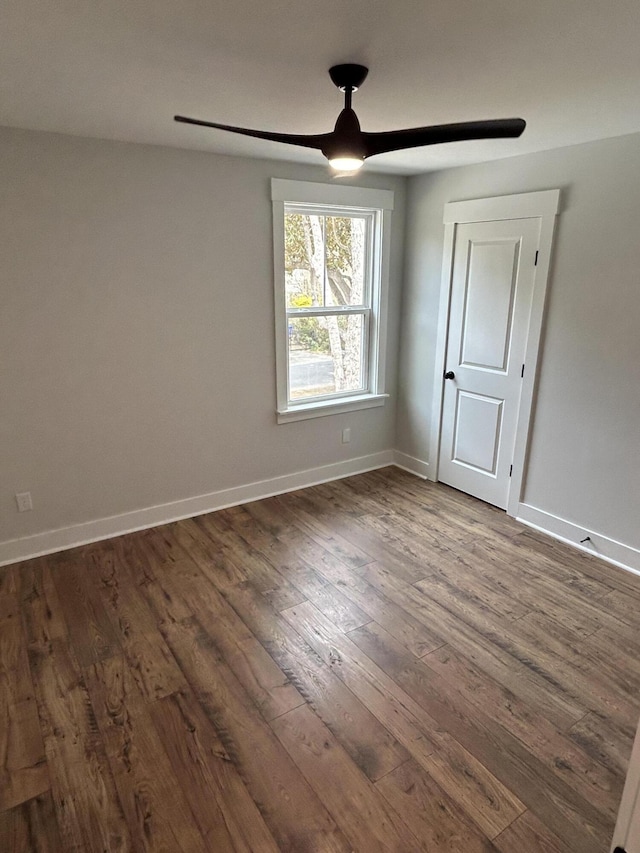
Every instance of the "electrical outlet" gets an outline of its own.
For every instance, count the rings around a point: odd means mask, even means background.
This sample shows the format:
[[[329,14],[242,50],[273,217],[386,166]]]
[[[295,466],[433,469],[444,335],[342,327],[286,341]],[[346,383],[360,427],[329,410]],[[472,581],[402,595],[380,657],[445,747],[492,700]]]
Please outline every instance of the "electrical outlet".
[[[342,432],[342,443],[346,444],[350,442],[351,438],[351,428],[345,428]]]
[[[17,508],[19,512],[31,511],[33,508],[32,498],[30,492],[26,492],[24,493],[16,493],[15,497]]]

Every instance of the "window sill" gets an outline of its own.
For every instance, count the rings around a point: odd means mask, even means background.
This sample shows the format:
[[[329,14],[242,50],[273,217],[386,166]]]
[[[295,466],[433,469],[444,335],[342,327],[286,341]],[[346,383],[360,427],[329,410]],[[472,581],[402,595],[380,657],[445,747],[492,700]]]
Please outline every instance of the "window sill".
[[[277,411],[277,423],[283,423],[321,417],[364,409],[384,406],[389,394],[367,394],[336,400],[302,404],[283,410]]]

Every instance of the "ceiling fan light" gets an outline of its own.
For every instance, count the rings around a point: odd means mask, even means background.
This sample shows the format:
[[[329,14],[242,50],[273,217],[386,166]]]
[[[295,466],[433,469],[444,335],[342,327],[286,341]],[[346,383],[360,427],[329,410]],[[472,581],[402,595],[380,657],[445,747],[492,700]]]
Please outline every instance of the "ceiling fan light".
[[[329,159],[330,166],[337,171],[344,172],[354,172],[360,169],[363,165],[365,159],[355,156],[349,156],[341,155]]]

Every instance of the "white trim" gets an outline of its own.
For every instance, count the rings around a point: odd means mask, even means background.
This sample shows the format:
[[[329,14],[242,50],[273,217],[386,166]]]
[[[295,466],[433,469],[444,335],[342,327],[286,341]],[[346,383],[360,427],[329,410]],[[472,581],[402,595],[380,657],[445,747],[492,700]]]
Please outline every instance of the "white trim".
[[[430,479],[437,483],[439,464],[444,386],[443,377],[445,369],[449,324],[450,303],[453,269],[453,257],[456,228],[455,224],[447,223],[445,227],[439,308],[434,365],[434,373],[430,447]]]
[[[444,224],[454,224],[462,222],[471,222],[492,221],[496,220],[555,216],[559,208],[560,189],[551,190],[447,203],[444,208],[443,220]]]
[[[325,400],[286,409],[277,412],[277,423],[284,423],[303,420],[383,406],[389,394],[368,394],[359,396],[341,397],[335,401]]]
[[[337,205],[351,207],[373,208],[390,210],[394,210],[394,192],[390,190],[367,188],[350,185],[328,184],[271,178],[271,195],[272,201],[329,205]]]
[[[399,468],[415,475],[423,479],[429,479],[429,463],[420,459],[416,458],[395,449],[394,454],[394,465]]]
[[[341,478],[392,465],[394,460],[394,451],[388,450],[269,479],[165,504],[151,507],[0,543],[0,566],[59,551],[203,514]]]
[[[372,283],[377,286],[377,292],[372,294],[372,302],[373,322],[369,324],[369,329],[375,329],[377,333],[377,339],[371,351],[369,367],[370,379],[376,384],[372,386],[378,394],[383,394],[385,389],[387,332],[391,244],[391,209],[383,207],[376,237],[380,242],[380,247],[374,246],[373,261],[374,265]]]
[[[579,550],[597,557],[634,574],[640,575],[640,550],[632,547],[574,523],[525,503],[520,503],[515,516],[517,521],[551,536]],[[581,544],[580,540],[590,536],[590,542],[586,544]]]
[[[385,391],[385,376],[391,235],[391,213],[394,201],[394,191],[341,185],[325,184],[277,179],[271,179],[273,221],[276,367],[276,416],[278,424],[342,412],[384,405]],[[284,217],[286,206],[305,203],[323,205],[334,208],[347,207],[354,213],[359,207],[371,215],[369,238],[371,257],[369,306],[336,306],[325,310],[315,309],[292,312],[286,306],[284,255],[285,236]],[[288,321],[290,316],[318,316],[348,313],[363,314],[368,322],[363,321],[365,336],[363,351],[363,361],[366,366],[363,376],[363,389],[361,394],[336,396],[335,401],[315,398],[311,403],[294,403],[290,399],[288,352]]]
[[[528,334],[524,360],[525,374],[522,380],[513,457],[513,472],[510,484],[507,506],[507,514],[513,516],[517,513],[519,504],[523,497],[526,473],[527,457],[534,398],[537,381],[540,349],[553,242],[556,218],[554,214],[541,216],[538,256],[538,263],[535,269],[534,284],[530,310]]]
[[[278,284],[285,281],[284,251],[276,250],[276,247],[285,247],[284,202],[272,201],[273,215],[274,276],[275,324],[276,394],[276,411],[286,410],[289,396],[288,345],[288,327],[286,315],[287,311],[285,287]]]
[[[365,315],[368,322],[371,311],[371,306],[364,304],[358,305],[346,305],[334,307],[293,308],[286,308],[287,319],[300,318],[309,318],[329,316],[333,316],[356,315],[360,314]]]
[[[515,517],[523,495],[531,417],[537,378],[537,367],[549,274],[556,215],[559,207],[560,190],[552,190],[449,203],[444,206],[443,220],[445,226],[440,299],[434,368],[434,378],[432,408],[430,478],[437,482],[441,435],[443,394],[443,376],[447,347],[456,226],[462,223],[528,218],[541,219],[538,249],[538,262],[536,266],[525,357],[526,368],[521,388],[513,461],[513,474],[509,486],[507,514]]]
[[[397,450],[388,450],[368,455],[182,500],[41,533],[0,543],[0,566],[6,565],[172,522],[338,479],[393,465],[424,479],[429,479],[430,464]],[[515,518],[520,522],[587,553],[594,555],[633,574],[640,575],[640,551],[603,535],[595,533],[530,505],[520,504]],[[585,547],[578,542],[588,534],[591,538],[593,547]]]

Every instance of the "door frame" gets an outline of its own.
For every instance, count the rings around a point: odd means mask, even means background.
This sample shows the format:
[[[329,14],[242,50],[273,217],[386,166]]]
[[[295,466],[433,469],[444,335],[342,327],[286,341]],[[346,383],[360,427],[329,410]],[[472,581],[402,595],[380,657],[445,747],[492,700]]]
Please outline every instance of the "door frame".
[[[455,240],[458,225],[478,222],[530,218],[540,218],[540,236],[525,354],[525,368],[518,410],[512,475],[508,494],[507,514],[516,517],[523,492],[531,415],[536,384],[538,360],[555,224],[559,208],[560,189],[542,191],[447,203],[444,208],[443,221],[445,227],[440,297],[435,353],[429,478],[437,482],[441,439],[445,364],[448,338]]]

